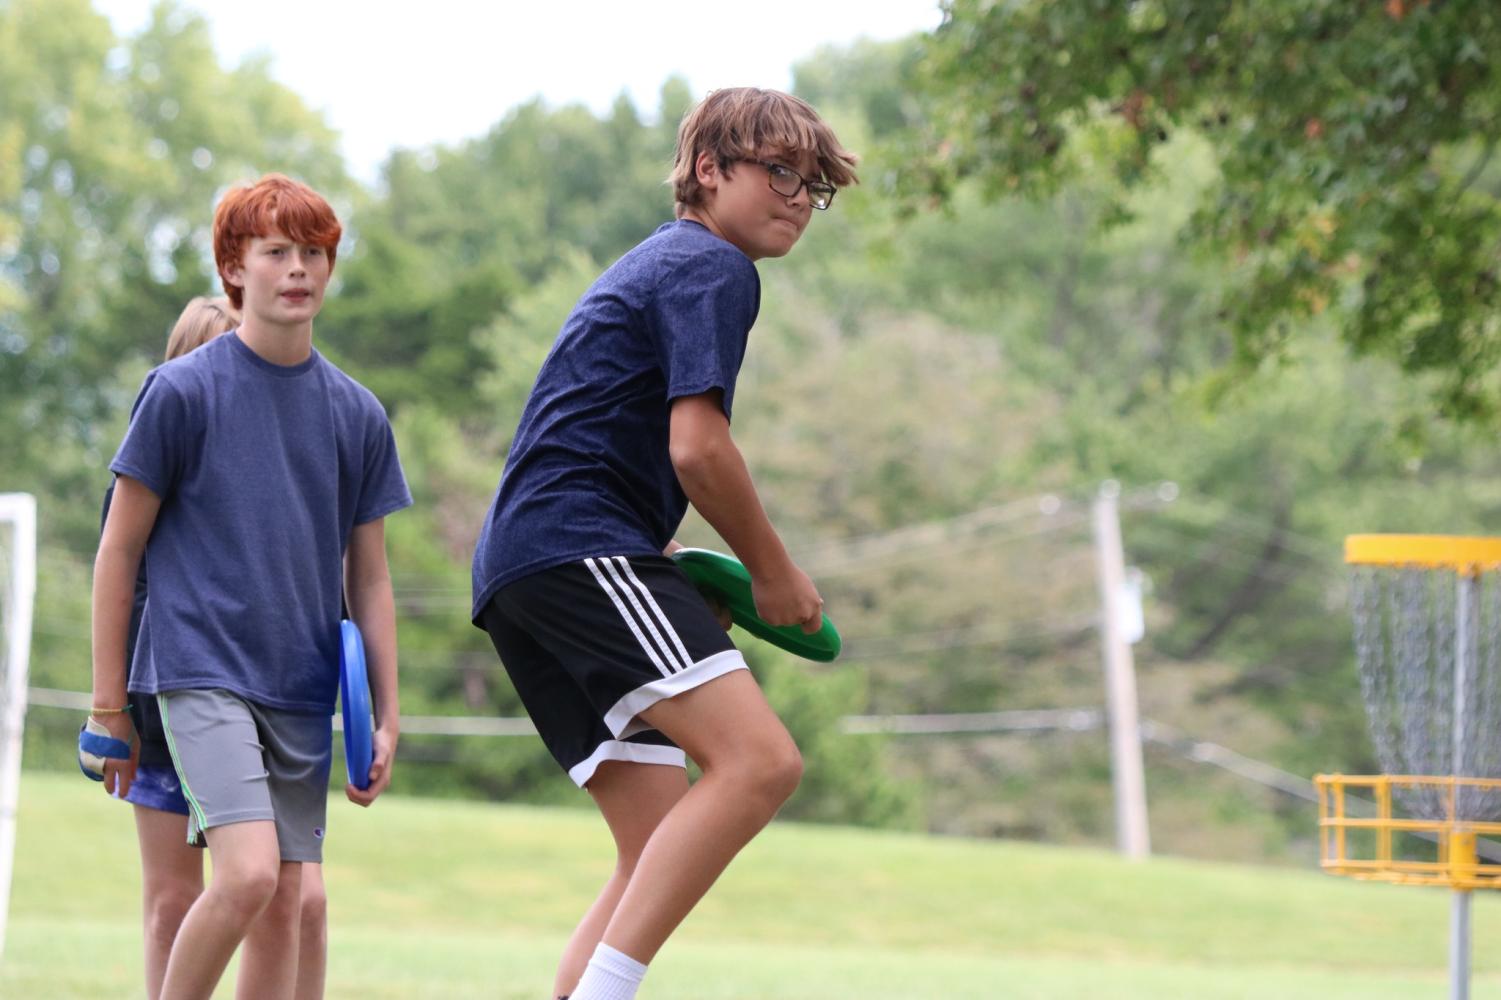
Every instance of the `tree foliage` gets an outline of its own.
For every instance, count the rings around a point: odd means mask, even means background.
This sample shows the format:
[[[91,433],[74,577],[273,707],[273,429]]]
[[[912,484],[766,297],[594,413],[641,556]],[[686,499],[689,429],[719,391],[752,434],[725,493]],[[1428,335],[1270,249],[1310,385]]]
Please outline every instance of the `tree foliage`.
[[[142,365],[161,357],[170,325],[188,298],[215,288],[209,234],[214,196],[223,186],[274,169],[300,176],[340,199],[350,190],[331,130],[258,63],[224,70],[215,57],[204,20],[171,4],[158,5],[149,24],[135,37],[120,40],[84,0],[6,0],[0,4],[0,422],[0,465],[14,476],[9,487],[39,489],[79,471],[58,457],[74,447],[94,458],[96,490],[102,488],[101,430],[122,404],[122,387],[112,377],[123,367],[138,374]],[[81,538],[93,515],[75,520]]]
[[[1392,0],[1349,4],[1338,0],[1077,2],[951,0],[921,71],[931,100],[918,156],[905,178],[910,190],[945,199],[961,177],[979,176],[990,193],[1055,191],[1070,178],[1103,169],[1131,187],[1160,177],[1161,153],[1172,138],[1190,130],[1210,142],[1220,175],[1200,199],[1188,234],[1193,242],[1214,251],[1232,277],[1221,300],[1244,367],[1282,356],[1307,319],[1333,310],[1345,339],[1358,350],[1391,358],[1406,372],[1431,374],[1436,399],[1456,418],[1494,418],[1501,403],[1498,250],[1501,246],[1501,175],[1490,168],[1501,127],[1501,81],[1494,69],[1501,43],[1501,9],[1478,0]],[[1091,129],[1104,135],[1082,144],[1078,135]]]
[[[631,102],[623,96],[602,120],[580,107],[549,108],[537,99],[513,110],[484,136],[449,148],[395,153],[384,167],[385,194],[369,200],[358,214],[355,250],[341,266],[342,295],[319,321],[320,341],[357,370],[390,408],[421,400],[440,401],[453,414],[472,412],[480,400],[479,386],[494,368],[480,335],[496,318],[506,316],[523,289],[545,280],[569,255],[581,251],[598,260],[611,261],[662,221],[666,177],[674,138],[669,128],[644,124]],[[676,122],[672,109],[682,103],[681,84],[671,81],[663,88],[661,121]]]

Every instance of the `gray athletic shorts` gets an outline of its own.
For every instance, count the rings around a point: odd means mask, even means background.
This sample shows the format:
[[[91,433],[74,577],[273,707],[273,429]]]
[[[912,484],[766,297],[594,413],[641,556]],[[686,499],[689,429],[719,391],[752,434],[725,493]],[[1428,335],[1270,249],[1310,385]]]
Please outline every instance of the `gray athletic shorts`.
[[[282,861],[321,863],[331,756],[331,716],[284,711],[255,704],[225,690],[180,690],[157,695],[168,746],[189,808],[188,843],[204,847],[203,831],[220,826],[256,820],[275,821]]]

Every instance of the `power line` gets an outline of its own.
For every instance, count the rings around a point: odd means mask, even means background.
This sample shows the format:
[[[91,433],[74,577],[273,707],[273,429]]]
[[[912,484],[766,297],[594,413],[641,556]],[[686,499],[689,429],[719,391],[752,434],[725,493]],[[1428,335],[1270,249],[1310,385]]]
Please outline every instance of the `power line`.
[[[401,735],[426,735],[500,737],[536,735],[536,730],[531,720],[524,717],[480,717],[401,715]],[[29,687],[28,692],[28,703],[35,706],[87,712],[91,707],[92,701],[89,693],[37,687]],[[342,731],[342,717],[336,714],[332,719],[334,729]]]
[[[1106,724],[1103,710],[1092,707],[962,713],[851,715],[838,719],[838,730],[845,735],[930,736],[955,736],[996,734],[1027,735],[1054,732],[1082,733],[1100,730]],[[1305,801],[1316,802],[1320,799],[1313,781],[1247,756],[1216,743],[1191,737],[1171,726],[1149,719],[1141,720],[1142,739],[1172,751],[1193,762],[1213,766],[1248,781]],[[531,719],[524,717],[402,715],[402,735],[501,738],[536,735]],[[32,687],[28,689],[28,702],[34,706],[87,712],[92,697],[84,692]],[[1477,847],[1490,860],[1501,860],[1501,844],[1482,841]],[[1374,815],[1375,805],[1353,797],[1350,805]],[[335,730],[342,730],[342,720],[336,713],[331,720]]]
[[[839,720],[840,732],[851,735],[887,734],[892,735],[940,735],[1009,732],[1034,732],[1064,730],[1078,732],[1094,730],[1103,726],[1103,712],[1098,709],[1013,710],[979,713],[948,713],[942,714],[845,716]]]
[[[1085,515],[1070,512],[1066,514],[1048,515],[1049,521],[1032,529],[976,539],[973,535],[958,535],[946,536],[928,541],[915,540],[898,547],[886,547],[880,550],[859,552],[851,555],[805,559],[801,562],[811,575],[822,578],[840,576],[873,566],[886,566],[914,559],[926,559],[962,543],[967,553],[981,549],[1010,544],[1078,527],[1086,523]]]
[[[1308,801],[1318,802],[1318,794],[1311,780],[1245,756],[1216,743],[1189,737],[1173,727],[1148,719],[1143,719],[1141,725],[1143,740],[1171,749],[1192,761],[1213,766],[1259,784]]]
[[[838,722],[840,732],[850,735],[942,736],[995,733],[1086,732],[1102,729],[1106,720],[1101,708],[1077,708],[959,713],[864,715],[843,716]],[[1190,760],[1210,764],[1267,787],[1313,802],[1318,798],[1311,781],[1232,751],[1218,744],[1189,737],[1173,727],[1145,718],[1141,725],[1143,738],[1178,752]],[[503,737],[534,735],[536,731],[530,719],[523,717],[402,715],[402,734],[427,735]],[[82,711],[91,708],[91,696],[87,693],[30,686],[27,699],[33,706]],[[341,720],[334,716],[336,729]]]
[[[845,656],[853,660],[959,649],[985,648],[1008,645],[1029,640],[1065,636],[1091,630],[1098,626],[1098,615],[1092,612],[1067,619],[1044,619],[1021,625],[989,625],[937,630],[920,633],[898,633],[866,637],[853,636],[845,640]]]
[[[1258,537],[1264,537],[1267,530],[1273,527],[1273,522],[1260,516],[1244,513],[1218,499],[1202,494],[1190,492],[1179,497],[1191,507],[1195,505],[1208,510],[1217,518],[1221,525],[1227,525],[1243,534],[1249,535],[1254,527]],[[1289,528],[1281,528],[1278,532],[1286,542],[1285,548],[1302,549],[1302,554],[1321,560],[1327,559],[1333,554],[1330,540],[1300,533]]]
[[[1063,499],[1050,495],[1041,495],[984,508],[941,519],[914,523],[887,530],[802,546],[799,550],[800,561],[809,566],[827,567],[866,561],[915,549],[925,550],[946,542],[959,540],[1027,518],[1053,518],[1065,513]]]

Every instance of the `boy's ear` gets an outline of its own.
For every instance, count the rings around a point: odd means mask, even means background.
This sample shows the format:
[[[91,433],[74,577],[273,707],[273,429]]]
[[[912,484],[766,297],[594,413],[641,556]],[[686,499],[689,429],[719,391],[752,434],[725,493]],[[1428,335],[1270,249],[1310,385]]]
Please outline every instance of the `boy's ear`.
[[[234,264],[220,269],[220,274],[224,281],[236,287],[244,288],[243,271],[243,267],[239,264]]]
[[[696,179],[701,186],[710,190],[716,190],[723,175],[720,170],[715,156],[711,153],[706,151],[699,154],[695,161],[695,173]]]

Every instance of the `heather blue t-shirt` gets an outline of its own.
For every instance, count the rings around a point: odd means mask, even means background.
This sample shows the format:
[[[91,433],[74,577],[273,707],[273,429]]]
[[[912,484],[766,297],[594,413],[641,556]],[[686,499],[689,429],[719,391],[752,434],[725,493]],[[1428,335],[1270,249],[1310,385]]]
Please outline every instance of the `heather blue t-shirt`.
[[[730,415],[736,380],[761,299],[758,273],[748,256],[694,221],[680,220],[664,225],[605,271],[574,307],[542,367],[525,408],[499,487],[479,537],[473,565],[473,615],[476,619],[495,592],[509,582],[550,567],[597,555],[659,555],[681,522],[688,504],[668,455],[671,400],[721,389],[726,417]]]
[[[261,359],[232,332],[154,370],[146,379],[111,470],[142,482],[163,501],[145,553],[150,596],[130,673],[129,690],[149,694],[182,689],[226,689],[254,703],[285,710],[332,713],[337,685],[343,554],[354,526],[375,520],[411,504],[386,413],[373,395],[314,351],[301,365],[280,366]]]

